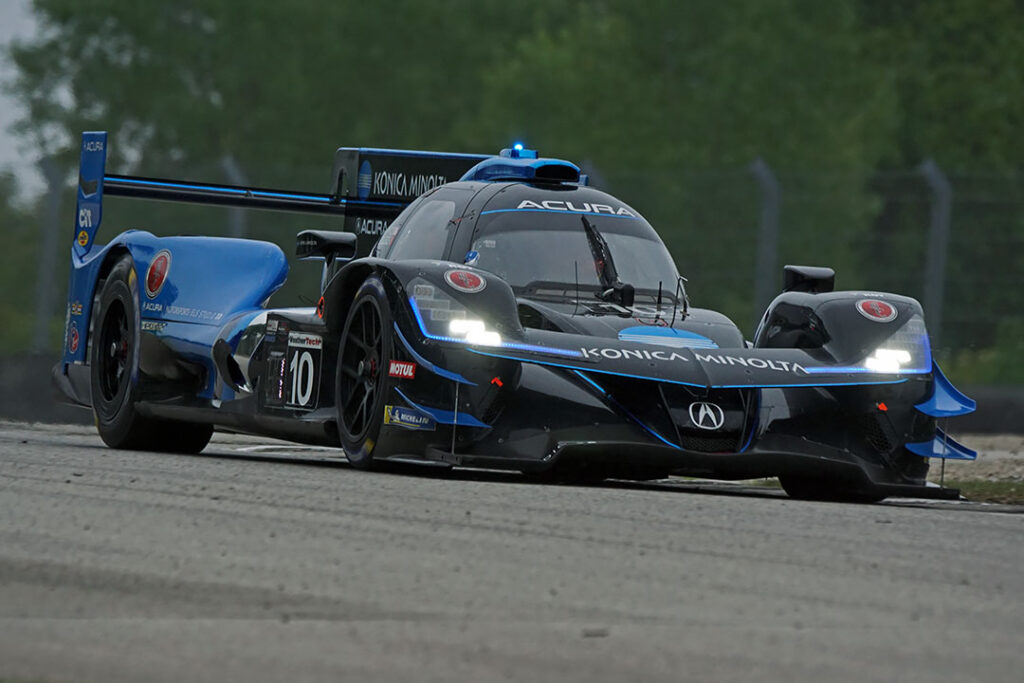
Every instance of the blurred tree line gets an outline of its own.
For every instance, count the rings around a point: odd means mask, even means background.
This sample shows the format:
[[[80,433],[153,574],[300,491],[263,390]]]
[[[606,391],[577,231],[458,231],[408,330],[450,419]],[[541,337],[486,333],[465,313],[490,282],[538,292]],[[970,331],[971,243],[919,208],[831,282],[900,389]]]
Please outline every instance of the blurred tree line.
[[[348,145],[489,152],[521,139],[545,154],[583,162],[612,191],[647,215],[671,248],[697,305],[722,309],[751,332],[754,254],[760,195],[747,165],[761,157],[777,172],[783,191],[779,261],[834,265],[841,288],[891,289],[921,298],[928,215],[928,191],[915,167],[932,157],[954,180],[955,206],[942,355],[976,381],[1024,381],[1016,357],[1022,349],[1024,305],[1014,282],[1024,271],[1024,168],[1024,4],[1019,0],[692,0],[518,0],[378,1],[185,0],[175,3],[110,0],[34,0],[41,32],[10,50],[19,75],[10,86],[30,112],[16,132],[73,173],[81,130],[111,131],[110,170],[226,182],[222,159],[232,158],[253,185],[324,190],[334,146]],[[11,238],[0,275],[6,293],[0,321],[8,331],[27,325],[40,206],[9,206]],[[111,201],[103,233],[135,225],[161,232],[223,233],[227,212]],[[251,218],[249,234],[275,237],[289,252],[295,221],[273,215]],[[4,335],[2,352],[24,348],[25,337]],[[12,179],[0,177],[1,202],[12,196]],[[315,274],[302,272],[298,287],[315,288]],[[55,279],[65,281],[63,255]]]

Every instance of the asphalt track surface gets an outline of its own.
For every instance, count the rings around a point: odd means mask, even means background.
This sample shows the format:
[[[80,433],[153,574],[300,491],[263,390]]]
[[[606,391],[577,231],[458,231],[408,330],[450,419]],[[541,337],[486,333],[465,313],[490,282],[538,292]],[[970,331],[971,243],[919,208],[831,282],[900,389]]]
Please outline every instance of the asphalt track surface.
[[[775,491],[674,481],[650,485],[563,486],[537,484],[503,473],[468,473],[451,476],[363,473],[326,458],[332,454],[245,437],[219,436],[200,457],[106,450],[91,429],[0,423],[0,681],[13,681],[681,681],[1020,681],[1024,665],[1024,518],[1019,509],[977,505],[901,503],[866,506],[796,502]]]

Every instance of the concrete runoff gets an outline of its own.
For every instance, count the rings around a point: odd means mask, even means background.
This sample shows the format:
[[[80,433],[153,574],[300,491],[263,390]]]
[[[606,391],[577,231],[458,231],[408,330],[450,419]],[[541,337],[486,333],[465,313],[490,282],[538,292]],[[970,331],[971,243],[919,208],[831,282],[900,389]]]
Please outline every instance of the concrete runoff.
[[[951,507],[865,506],[796,502],[774,491],[748,493],[679,484],[587,487],[538,485],[507,474],[469,474],[450,477],[362,473],[330,459],[337,453],[248,437],[219,435],[200,457],[107,450],[91,428],[0,423],[0,679],[59,681],[183,680],[580,681],[666,680],[1015,681],[1024,664],[1020,633],[1024,632],[1024,518],[992,505],[984,515]]]

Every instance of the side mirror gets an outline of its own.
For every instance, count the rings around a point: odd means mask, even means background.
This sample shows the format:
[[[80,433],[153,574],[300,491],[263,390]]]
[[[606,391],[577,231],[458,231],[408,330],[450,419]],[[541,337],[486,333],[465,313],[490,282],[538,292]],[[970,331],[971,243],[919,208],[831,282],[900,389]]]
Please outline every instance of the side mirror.
[[[335,260],[347,261],[355,257],[357,250],[357,235],[353,233],[335,231],[315,230],[305,230],[298,233],[296,239],[296,256],[300,258],[325,258],[329,263]]]
[[[833,269],[825,267],[821,267],[794,265],[785,265],[784,270],[784,284],[783,291],[797,291],[811,293],[826,293],[834,290],[835,273]]]

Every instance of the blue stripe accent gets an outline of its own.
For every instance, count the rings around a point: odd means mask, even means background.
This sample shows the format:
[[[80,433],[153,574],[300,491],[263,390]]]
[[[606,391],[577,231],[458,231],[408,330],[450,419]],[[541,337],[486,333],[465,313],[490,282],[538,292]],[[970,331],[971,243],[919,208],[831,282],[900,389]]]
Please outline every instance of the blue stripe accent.
[[[161,187],[207,191],[242,196],[277,198],[319,202],[325,204],[330,204],[332,200],[329,196],[250,189],[244,189],[188,183],[147,180],[121,177],[114,179],[118,182],[143,186]],[[375,201],[361,201],[340,199],[337,203],[353,205],[404,207],[404,203]]]
[[[498,347],[533,352],[581,358],[582,353],[572,350],[502,341]],[[429,333],[414,297],[410,296],[409,303],[421,332],[427,338],[438,341],[467,345],[466,339],[436,335]]]
[[[834,367],[830,366],[816,367],[811,367],[803,369],[810,374],[895,374],[902,375],[925,374],[931,372],[931,368],[916,368],[902,369],[897,373],[884,373],[861,366],[838,366]]]
[[[579,370],[573,370],[573,373],[580,377],[602,394],[602,396],[611,402],[642,428],[650,434],[672,448],[678,450],[682,450],[678,445],[668,440],[650,427],[634,415],[598,384],[589,378]]]
[[[861,386],[899,384],[908,381],[907,378],[866,382],[844,382],[801,384],[797,383],[783,384],[713,384],[709,385],[673,380],[668,378],[644,376],[587,367],[586,372],[598,373],[643,380],[661,382],[685,386],[704,388],[733,388],[737,389],[772,388],[816,388],[838,386]],[[475,348],[468,350],[481,355],[573,370],[577,370],[577,367],[540,359],[524,358],[483,351]]]
[[[396,387],[395,390],[409,406],[431,417],[437,422],[443,424],[454,424],[458,426],[490,428],[490,425],[482,422],[469,413],[459,412],[457,416],[451,411],[424,406],[416,403],[407,397],[401,390]]]
[[[539,209],[526,208],[524,209],[512,208],[514,209],[494,209],[481,212],[482,215],[497,213],[518,212],[535,212],[578,215],[597,216],[638,220],[638,216],[629,216],[613,214],[594,212],[561,210]]]
[[[436,374],[447,379],[460,383],[476,387],[476,383],[470,381],[458,373],[444,369],[432,363],[414,350],[412,346],[404,336],[396,322],[394,326],[395,331],[406,350],[414,359],[419,364]]]

